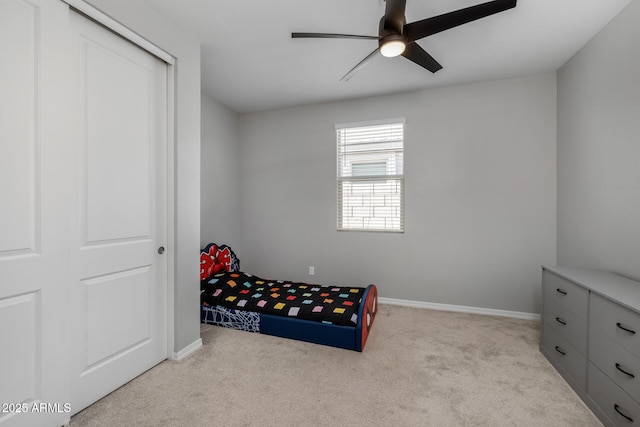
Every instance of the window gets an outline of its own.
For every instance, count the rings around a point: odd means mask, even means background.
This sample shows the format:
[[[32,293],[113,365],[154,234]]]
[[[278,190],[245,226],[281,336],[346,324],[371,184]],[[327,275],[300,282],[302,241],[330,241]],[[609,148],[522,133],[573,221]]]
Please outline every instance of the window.
[[[337,143],[337,193],[338,199],[337,226],[338,230],[388,231],[404,232],[404,189],[403,166],[404,136],[404,118],[392,122],[378,123],[367,125],[336,125]]]

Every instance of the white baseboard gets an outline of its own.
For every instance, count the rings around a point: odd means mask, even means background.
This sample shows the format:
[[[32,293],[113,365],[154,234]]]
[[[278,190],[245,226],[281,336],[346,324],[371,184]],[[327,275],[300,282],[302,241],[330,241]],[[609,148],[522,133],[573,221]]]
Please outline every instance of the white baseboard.
[[[174,352],[170,355],[169,360],[180,361],[200,348],[203,344],[201,338],[200,338],[189,345],[178,352]]]
[[[379,297],[377,301],[381,304],[385,304],[433,310],[457,312],[485,315],[497,316],[513,318],[529,320],[540,320],[540,314],[534,313],[521,312],[502,310],[465,306],[453,305],[427,302],[407,300]]]

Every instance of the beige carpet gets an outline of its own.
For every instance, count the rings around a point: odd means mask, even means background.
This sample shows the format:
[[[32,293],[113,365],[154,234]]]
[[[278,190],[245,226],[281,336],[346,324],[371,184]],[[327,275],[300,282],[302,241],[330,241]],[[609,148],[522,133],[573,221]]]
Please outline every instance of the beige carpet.
[[[203,325],[201,329],[204,347],[181,362],[164,362],[73,417],[70,426],[410,426],[602,426],[595,417],[538,351],[539,322],[381,305],[365,351],[361,353],[285,339]]]

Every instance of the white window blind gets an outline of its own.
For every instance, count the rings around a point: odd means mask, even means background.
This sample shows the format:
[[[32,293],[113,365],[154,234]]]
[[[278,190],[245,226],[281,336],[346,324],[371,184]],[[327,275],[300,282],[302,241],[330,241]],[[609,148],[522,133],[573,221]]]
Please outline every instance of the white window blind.
[[[337,143],[337,162],[338,230],[358,230],[404,232],[404,188],[403,165],[404,137],[404,120],[400,119],[392,123],[365,125],[336,125]]]

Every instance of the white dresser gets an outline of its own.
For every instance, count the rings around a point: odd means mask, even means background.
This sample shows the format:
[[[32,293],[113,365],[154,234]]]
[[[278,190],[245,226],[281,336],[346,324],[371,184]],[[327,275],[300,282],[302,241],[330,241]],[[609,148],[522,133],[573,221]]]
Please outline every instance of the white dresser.
[[[640,283],[614,274],[600,271],[557,267],[543,267],[542,276],[543,309],[542,314],[540,350],[606,426],[625,426],[640,425]]]

